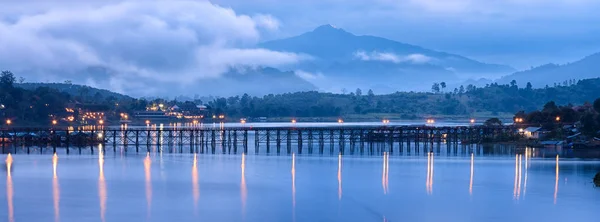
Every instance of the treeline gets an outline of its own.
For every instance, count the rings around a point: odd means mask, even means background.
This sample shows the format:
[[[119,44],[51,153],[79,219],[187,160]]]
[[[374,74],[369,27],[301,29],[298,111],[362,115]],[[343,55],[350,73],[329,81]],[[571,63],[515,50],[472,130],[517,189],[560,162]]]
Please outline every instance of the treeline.
[[[375,95],[371,89],[365,96],[360,89],[348,94],[339,94],[316,92],[302,92],[273,95],[266,95],[262,97],[254,97],[247,95],[224,98],[218,98],[207,103],[215,112],[238,117],[256,117],[260,116],[277,117],[308,117],[341,116],[357,114],[383,114],[388,113],[399,114],[406,118],[415,117],[419,115],[469,115],[477,112],[508,113],[515,113],[522,110],[528,112],[536,110],[543,106],[547,101],[555,101],[555,103],[567,106],[571,104],[582,104],[587,101],[593,101],[600,93],[600,78],[579,81],[575,84],[537,89],[528,84],[526,88],[519,88],[515,82],[506,85],[496,84],[490,84],[484,87],[467,86],[464,90],[459,89],[454,91],[430,93],[426,92],[400,92],[384,95]]]
[[[0,102],[4,108],[0,109],[3,118],[16,118],[37,123],[48,122],[55,115],[64,115],[63,111],[65,107],[75,104],[97,105],[106,108],[105,112],[115,115],[122,112],[130,113],[157,104],[163,104],[169,107],[176,104],[191,107],[202,104],[206,105],[211,114],[224,114],[231,118],[256,117],[341,117],[352,115],[366,115],[393,114],[405,119],[418,118],[424,115],[471,115],[481,112],[489,112],[493,115],[500,113],[515,113],[519,111],[529,112],[537,110],[549,101],[568,107],[572,104],[582,104],[587,101],[594,101],[600,94],[600,78],[577,81],[569,81],[563,85],[536,89],[530,84],[520,89],[515,81],[505,85],[499,84],[490,84],[484,87],[477,87],[470,85],[453,90],[446,90],[446,84],[438,84],[439,92],[399,92],[383,95],[377,95],[371,90],[357,89],[350,93],[339,94],[318,92],[299,92],[274,95],[272,94],[259,97],[247,95],[219,98],[209,101],[176,101],[135,99],[130,97],[84,86],[78,86],[70,83],[52,84],[41,84],[42,87],[25,89],[17,87],[15,75],[5,70],[0,77]],[[32,86],[21,83],[21,86]]]

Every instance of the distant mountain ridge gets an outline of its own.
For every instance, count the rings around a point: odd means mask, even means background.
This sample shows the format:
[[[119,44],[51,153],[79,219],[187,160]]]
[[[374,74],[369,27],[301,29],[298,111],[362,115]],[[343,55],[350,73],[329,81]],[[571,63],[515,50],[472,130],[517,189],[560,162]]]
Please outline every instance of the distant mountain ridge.
[[[30,90],[34,90],[40,87],[46,87],[58,90],[74,96],[78,96],[84,94],[87,96],[94,96],[98,94],[104,98],[110,97],[114,97],[117,99],[131,99],[132,97],[104,89],[100,89],[84,85],[73,84],[67,83],[16,83],[15,86],[21,88]]]
[[[317,72],[341,82],[341,86],[357,83],[364,85],[375,85],[386,84],[399,90],[415,90],[406,84],[418,84],[422,87],[429,87],[432,81],[457,81],[463,74],[474,73],[491,73],[500,75],[514,72],[516,70],[509,66],[483,63],[463,56],[424,48],[419,46],[403,43],[379,37],[365,35],[361,36],[353,34],[331,25],[322,25],[312,31],[293,37],[265,42],[258,45],[259,47],[277,51],[282,51],[308,55],[314,58],[289,68],[298,69],[310,72]]]
[[[555,83],[560,83],[564,81],[575,79],[576,80],[595,78],[600,77],[600,53],[596,53],[574,62],[562,65],[552,64],[548,64],[533,68],[532,69],[518,72],[502,77],[496,81],[500,83],[508,83],[513,80],[517,81],[518,84],[524,86],[527,82],[531,82],[536,87],[543,87],[547,85],[551,86]]]

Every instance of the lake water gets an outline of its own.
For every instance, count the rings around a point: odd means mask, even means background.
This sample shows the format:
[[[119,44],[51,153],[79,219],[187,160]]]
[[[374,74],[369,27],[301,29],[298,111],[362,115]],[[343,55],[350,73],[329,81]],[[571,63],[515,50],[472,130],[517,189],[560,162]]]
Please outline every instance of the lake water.
[[[295,155],[189,154],[109,152],[82,155],[20,154],[12,155],[11,172],[4,170],[0,176],[0,197],[0,221],[205,221],[484,221],[598,221],[597,209],[600,204],[600,189],[593,187],[592,178],[600,169],[599,161],[555,157],[555,153],[537,149],[526,149],[521,155],[514,152],[489,152],[486,147],[458,152],[423,152],[406,155],[399,152],[360,156],[354,155]]]

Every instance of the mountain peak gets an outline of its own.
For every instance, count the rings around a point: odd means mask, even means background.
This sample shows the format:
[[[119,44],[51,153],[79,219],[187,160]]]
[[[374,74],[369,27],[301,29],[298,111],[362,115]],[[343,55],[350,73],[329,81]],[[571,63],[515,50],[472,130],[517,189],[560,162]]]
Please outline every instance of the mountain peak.
[[[327,24],[319,26],[312,31],[313,33],[326,34],[339,34],[352,35],[352,34],[342,29],[330,24]]]

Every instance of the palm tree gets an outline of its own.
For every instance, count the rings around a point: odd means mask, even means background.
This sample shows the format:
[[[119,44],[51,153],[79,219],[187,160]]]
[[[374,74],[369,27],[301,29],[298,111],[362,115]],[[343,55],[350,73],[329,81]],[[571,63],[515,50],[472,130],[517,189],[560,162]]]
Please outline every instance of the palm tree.
[[[445,82],[441,82],[440,85],[442,89],[442,93],[446,87],[446,83]]]

